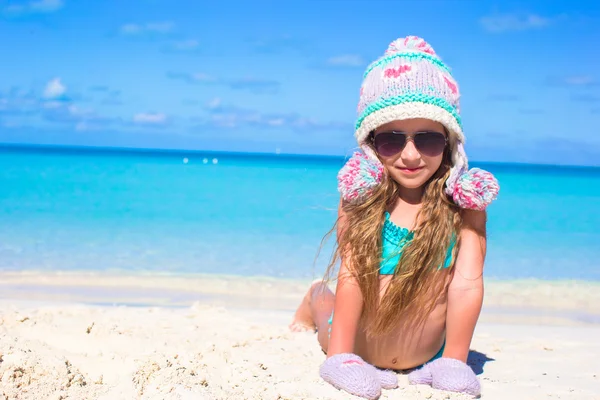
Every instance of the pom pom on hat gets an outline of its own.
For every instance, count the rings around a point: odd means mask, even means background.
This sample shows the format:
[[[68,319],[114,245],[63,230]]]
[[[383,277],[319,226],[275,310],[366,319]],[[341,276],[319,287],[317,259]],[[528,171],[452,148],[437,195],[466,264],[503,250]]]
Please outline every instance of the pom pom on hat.
[[[397,39],[390,44],[385,52],[385,55],[389,55],[400,52],[405,51],[411,51],[424,52],[436,56],[435,52],[431,45],[421,38],[416,36],[408,36],[406,37]]]
[[[365,154],[361,152],[355,152],[338,173],[338,189],[343,199],[350,203],[356,203],[364,201],[382,181],[384,167],[379,161],[369,157]]]
[[[364,201],[370,196],[383,179],[384,167],[379,161],[362,152],[355,152],[338,173],[338,190],[345,201],[356,204]],[[489,172],[476,167],[462,173],[450,187],[452,191],[451,196],[456,205],[464,209],[485,210],[489,204],[496,199],[499,192],[499,185],[497,179]]]
[[[461,174],[455,183],[453,189],[452,197],[455,203],[461,208],[479,210],[484,210],[492,201],[496,199],[499,191],[499,184],[495,177],[490,173],[484,170],[478,168],[474,168]]]

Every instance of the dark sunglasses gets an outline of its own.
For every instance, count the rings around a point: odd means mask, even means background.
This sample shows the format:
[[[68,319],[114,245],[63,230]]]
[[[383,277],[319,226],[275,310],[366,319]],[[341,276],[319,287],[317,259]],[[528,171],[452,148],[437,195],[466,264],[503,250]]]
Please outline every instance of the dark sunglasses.
[[[397,154],[403,150],[408,140],[412,140],[417,150],[423,155],[431,157],[441,154],[446,146],[447,142],[447,137],[442,133],[434,131],[428,131],[418,132],[411,134],[399,131],[385,131],[375,135],[372,131],[370,135],[371,141],[377,153],[384,157],[388,157]]]

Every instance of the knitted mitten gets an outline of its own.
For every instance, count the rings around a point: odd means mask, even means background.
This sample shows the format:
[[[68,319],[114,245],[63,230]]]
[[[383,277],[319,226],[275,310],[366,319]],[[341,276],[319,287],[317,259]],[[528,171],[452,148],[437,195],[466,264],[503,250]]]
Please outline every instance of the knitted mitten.
[[[416,385],[420,384],[427,385],[431,385],[432,381],[432,376],[429,367],[430,364],[425,364],[420,368],[415,370],[408,374],[408,379],[410,384]]]
[[[476,397],[480,395],[481,391],[479,380],[471,368],[466,364],[459,360],[448,358],[439,358],[432,362],[427,364],[420,369],[411,372],[408,376],[410,384],[430,384],[434,389],[465,393]]]
[[[327,382],[338,389],[343,390],[353,395],[372,400],[378,399],[381,394],[381,389],[392,389],[398,386],[397,375],[390,371],[382,371],[367,363],[355,354],[344,353],[335,355],[327,359],[320,367],[320,376]]]

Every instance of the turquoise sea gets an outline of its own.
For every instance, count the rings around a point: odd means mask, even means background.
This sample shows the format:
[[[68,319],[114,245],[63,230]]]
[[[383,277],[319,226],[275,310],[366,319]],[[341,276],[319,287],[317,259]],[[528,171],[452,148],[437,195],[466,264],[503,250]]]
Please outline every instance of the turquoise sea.
[[[325,246],[323,255],[313,263],[322,238],[335,221],[337,201],[336,174],[344,161],[342,157],[329,157],[163,151],[138,151],[101,149],[20,147],[0,147],[0,270],[75,270],[146,271],[170,273],[208,273],[297,278],[315,277],[322,274],[331,249],[331,241]],[[600,168],[471,163],[495,173],[501,185],[500,197],[488,210],[488,252],[485,269],[488,277],[503,279],[527,278],[600,280]]]

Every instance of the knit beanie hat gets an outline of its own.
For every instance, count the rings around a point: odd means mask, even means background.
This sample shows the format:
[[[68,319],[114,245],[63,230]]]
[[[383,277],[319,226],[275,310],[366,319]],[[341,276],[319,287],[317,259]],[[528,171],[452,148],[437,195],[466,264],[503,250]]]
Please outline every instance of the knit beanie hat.
[[[445,192],[459,207],[482,210],[496,198],[499,190],[498,181],[488,172],[475,168],[469,171],[467,157],[464,150],[465,139],[460,115],[459,88],[448,66],[442,62],[430,45],[419,37],[410,36],[392,41],[384,54],[367,67],[361,87],[358,108],[358,117],[355,128],[355,137],[362,152],[356,152],[338,173],[338,188],[345,200],[349,202],[360,202],[367,198],[383,178],[383,166],[368,142],[370,132],[390,121],[417,118],[429,119],[441,123],[449,132],[449,141],[452,151],[452,167],[446,183]]]

